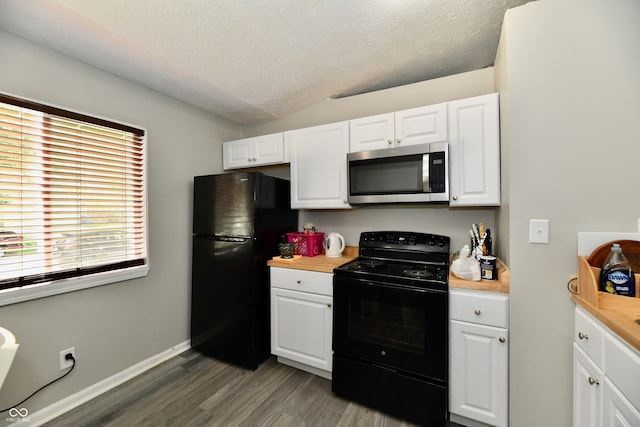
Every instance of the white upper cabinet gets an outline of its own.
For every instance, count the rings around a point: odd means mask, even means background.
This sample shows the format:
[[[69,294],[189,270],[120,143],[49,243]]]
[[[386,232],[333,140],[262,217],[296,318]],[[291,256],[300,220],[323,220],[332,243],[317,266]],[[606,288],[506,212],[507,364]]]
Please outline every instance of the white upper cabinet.
[[[499,132],[499,108],[498,93],[454,101],[448,103],[450,173],[450,206],[500,206],[500,155]]]
[[[285,142],[290,150],[291,176],[291,207],[295,209],[326,209],[347,208],[351,207],[347,201],[347,170],[346,157],[349,147],[349,125],[347,121],[340,122],[285,132]]]
[[[286,162],[285,155],[283,133],[271,134],[232,141],[223,143],[223,168],[226,170],[230,169],[245,168],[277,164],[281,164]]]
[[[413,145],[426,143],[447,141],[447,103],[433,105],[351,120],[349,124],[350,130],[350,152],[366,151],[393,147]]]

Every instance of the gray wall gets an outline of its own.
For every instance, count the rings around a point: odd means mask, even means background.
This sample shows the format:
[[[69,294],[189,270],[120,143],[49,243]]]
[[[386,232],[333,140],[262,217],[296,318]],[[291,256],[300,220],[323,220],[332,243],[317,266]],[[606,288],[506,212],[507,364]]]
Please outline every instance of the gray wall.
[[[221,141],[241,137],[239,126],[56,53],[0,30],[0,90],[44,102],[137,125],[147,129],[149,246],[150,272],[147,277],[37,300],[0,307],[0,324],[14,332],[21,347],[0,393],[0,408],[14,404],[60,374],[58,352],[75,345],[79,363],[72,375],[43,391],[23,405],[31,413],[189,339],[189,321],[192,176],[222,171]],[[5,414],[0,414],[0,426],[5,423]]]
[[[635,232],[640,211],[640,194],[637,175],[640,156],[640,83],[638,77],[640,66],[640,3],[636,0],[541,0],[507,11],[495,72],[501,102],[502,144],[508,159],[504,183],[506,205],[501,208],[498,219],[502,234],[501,248],[508,247],[507,259],[511,274],[510,340],[511,426],[569,426],[572,422],[572,374],[573,304],[565,287],[570,275],[576,272],[577,232],[582,231],[618,231]],[[544,245],[528,244],[528,221],[532,218],[548,218],[550,222],[550,244]]]

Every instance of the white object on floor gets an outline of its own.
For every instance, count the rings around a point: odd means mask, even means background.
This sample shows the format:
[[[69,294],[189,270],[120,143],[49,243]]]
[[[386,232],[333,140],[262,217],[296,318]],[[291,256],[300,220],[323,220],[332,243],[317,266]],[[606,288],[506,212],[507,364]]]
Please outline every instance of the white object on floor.
[[[7,375],[16,353],[19,346],[15,341],[15,336],[8,330],[0,327],[0,335],[1,339],[0,344],[0,390]]]

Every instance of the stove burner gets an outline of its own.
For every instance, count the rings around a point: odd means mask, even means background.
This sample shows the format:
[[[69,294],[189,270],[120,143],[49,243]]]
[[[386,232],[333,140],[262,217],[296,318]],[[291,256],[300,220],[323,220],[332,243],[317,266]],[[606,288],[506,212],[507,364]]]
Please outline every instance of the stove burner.
[[[368,267],[370,268],[382,266],[384,262],[380,260],[368,259],[362,259],[364,260],[359,260],[359,264],[363,267]]]
[[[403,271],[403,275],[408,276],[406,277],[425,279],[430,278],[435,276],[430,272],[424,269],[408,269]]]

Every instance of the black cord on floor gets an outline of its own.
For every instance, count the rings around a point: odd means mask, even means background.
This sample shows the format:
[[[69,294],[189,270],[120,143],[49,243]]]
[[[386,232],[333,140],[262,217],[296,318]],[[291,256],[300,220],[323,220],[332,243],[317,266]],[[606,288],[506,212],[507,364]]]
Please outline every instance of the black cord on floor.
[[[75,358],[73,356],[67,355],[68,360],[72,360],[72,365],[68,371],[59,377],[41,387],[34,392],[26,398],[20,402],[8,408],[0,410],[0,413],[2,413],[10,410],[21,405],[36,394],[45,388],[54,383],[60,380],[70,374],[73,370],[75,366],[76,362]]]

